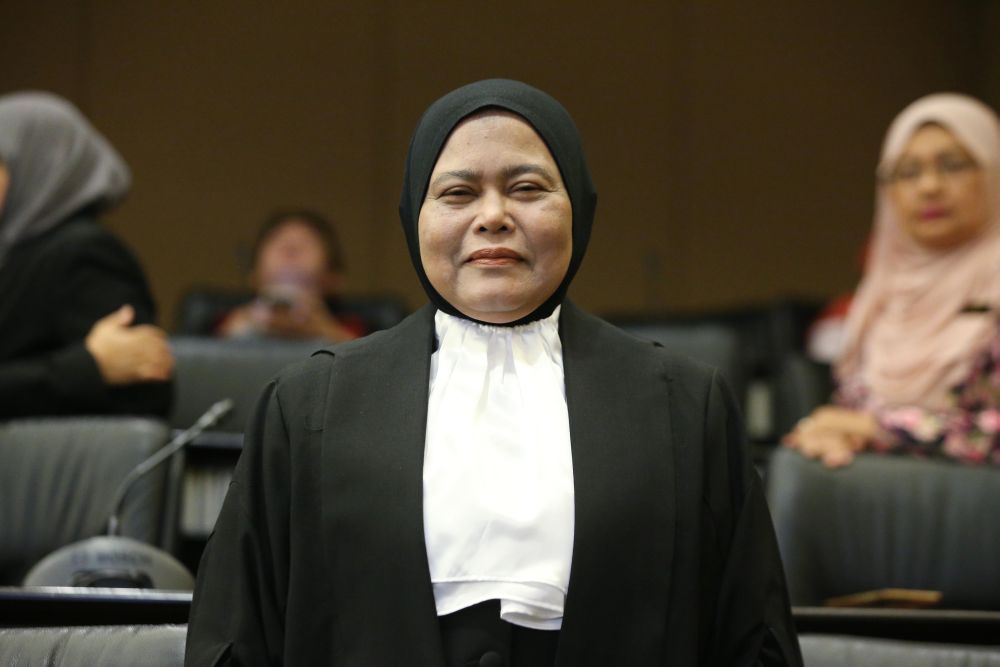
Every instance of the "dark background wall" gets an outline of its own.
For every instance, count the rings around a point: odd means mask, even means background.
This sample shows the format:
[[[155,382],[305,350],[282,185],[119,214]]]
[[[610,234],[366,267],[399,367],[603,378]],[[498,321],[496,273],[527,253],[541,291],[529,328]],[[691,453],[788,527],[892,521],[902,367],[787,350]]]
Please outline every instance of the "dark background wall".
[[[856,254],[871,221],[873,170],[885,126],[906,103],[927,92],[958,89],[1000,103],[999,4],[990,0],[849,0],[832,3],[786,1],[523,3],[298,0],[291,2],[252,1],[0,0],[0,93],[25,88],[47,88],[73,99],[122,152],[134,171],[135,185],[129,200],[108,220],[144,260],[168,325],[178,297],[191,284],[240,285],[241,259],[260,219],[276,205],[316,206],[337,219],[348,254],[352,292],[397,291],[415,306],[423,301],[403,244],[396,211],[407,138],[420,112],[437,96],[469,80],[494,76],[520,78],[551,92],[572,111],[584,137],[601,200],[591,250],[572,293],[579,303],[598,312],[717,307],[790,295],[819,297],[850,288],[856,279]]]

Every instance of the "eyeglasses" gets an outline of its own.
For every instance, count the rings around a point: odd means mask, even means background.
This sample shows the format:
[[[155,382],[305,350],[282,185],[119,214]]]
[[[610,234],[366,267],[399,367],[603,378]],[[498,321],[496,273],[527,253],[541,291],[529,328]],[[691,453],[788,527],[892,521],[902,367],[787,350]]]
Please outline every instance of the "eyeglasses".
[[[964,156],[946,154],[938,157],[931,165],[915,161],[901,163],[883,178],[884,182],[909,186],[916,185],[921,179],[926,171],[932,171],[940,179],[946,181],[953,181],[980,168],[976,162]]]

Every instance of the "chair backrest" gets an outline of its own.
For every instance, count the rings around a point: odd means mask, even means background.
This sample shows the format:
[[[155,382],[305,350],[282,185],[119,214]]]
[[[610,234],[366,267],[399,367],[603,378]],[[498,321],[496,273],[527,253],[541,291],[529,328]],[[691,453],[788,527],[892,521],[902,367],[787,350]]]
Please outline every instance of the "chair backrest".
[[[176,337],[171,339],[171,346],[176,359],[175,380],[175,401],[169,421],[173,428],[187,428],[216,401],[226,398],[234,400],[234,409],[219,425],[219,430],[241,434],[264,384],[286,366],[305,359],[322,346],[322,343],[261,340],[250,341],[217,339],[198,337]]]
[[[718,368],[729,383],[736,396],[744,397],[748,380],[746,368],[740,350],[740,340],[736,331],[722,324],[695,322],[633,322],[619,324],[619,327],[635,336],[660,343],[667,349],[682,354]]]
[[[782,447],[773,455],[767,477],[768,497],[793,605],[816,605],[831,597],[885,588],[933,589],[943,593],[942,607],[1000,610],[1000,532],[993,527],[988,508],[1000,505],[1000,469],[967,467],[956,463],[863,453],[847,468],[831,469]]]
[[[346,311],[355,315],[364,322],[369,332],[381,330],[390,328],[398,324],[410,314],[410,310],[400,298],[394,295],[385,294],[381,295],[355,295],[341,297],[341,303]]]
[[[783,435],[791,431],[799,420],[809,414],[815,408],[829,401],[834,388],[833,376],[829,365],[811,360],[802,353],[789,353],[779,367],[774,384],[774,419],[776,435]]]
[[[26,571],[39,560],[59,547],[102,533],[111,513],[117,487],[131,469],[165,443],[168,435],[167,424],[151,419],[112,417],[82,417],[14,420],[0,423],[0,584],[19,584]],[[173,548],[182,461],[179,455],[139,480],[125,498],[121,526],[121,534],[167,549]]]
[[[977,646],[921,643],[915,642],[833,635],[817,635],[809,634],[799,636],[805,667],[1000,667],[1000,646]]]
[[[188,336],[210,336],[223,317],[231,310],[253,299],[253,293],[245,290],[228,290],[216,288],[194,288],[184,295],[178,307],[174,331],[177,335]],[[408,310],[403,302],[397,297],[385,294],[377,295],[357,295],[345,296],[340,299],[340,304],[346,312],[358,317],[371,332],[392,327],[406,317]]]
[[[183,336],[210,336],[223,317],[231,310],[247,302],[254,297],[251,291],[243,290],[225,290],[209,288],[194,288],[184,294],[177,307],[174,329],[175,334]]]
[[[696,312],[672,312],[639,315],[611,314],[606,319],[622,328],[643,335],[640,331],[661,327],[675,329],[708,326],[723,328],[736,338],[736,356],[734,368],[727,367],[728,359],[718,360],[718,354],[705,349],[696,349],[687,354],[720,368],[729,381],[744,407],[748,434],[757,442],[770,445],[781,434],[775,423],[776,401],[774,384],[782,360],[790,353],[801,350],[808,326],[820,306],[808,300],[784,299],[768,303]]]
[[[98,626],[31,628],[0,628],[0,667],[14,667],[42,665],[140,667],[183,667],[186,638],[186,625],[138,625],[134,626]]]

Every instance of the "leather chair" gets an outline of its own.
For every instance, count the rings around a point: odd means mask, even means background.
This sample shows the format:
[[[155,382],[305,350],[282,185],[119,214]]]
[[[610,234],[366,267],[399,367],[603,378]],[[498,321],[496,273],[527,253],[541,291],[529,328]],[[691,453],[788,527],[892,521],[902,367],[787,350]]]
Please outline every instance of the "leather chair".
[[[814,408],[829,401],[834,389],[834,383],[831,369],[829,365],[811,360],[802,353],[787,353],[778,369],[774,384],[774,419],[776,434],[780,436],[790,432],[800,419],[810,414]]]
[[[800,635],[799,639],[805,667],[1000,667],[1000,646],[976,646],[941,644],[928,644],[915,642],[830,635]]]
[[[819,605],[827,598],[891,587],[942,591],[942,608],[1000,609],[1000,532],[992,527],[989,508],[1000,506],[1000,471],[993,468],[976,468],[946,461],[863,453],[847,468],[832,469],[783,447],[773,455],[767,478],[767,493],[793,605]]]
[[[235,403],[233,411],[219,423],[218,431],[241,434],[263,386],[284,367],[307,358],[324,344],[316,341],[229,340],[198,337],[173,337],[170,342],[176,360],[175,375],[175,401],[169,421],[173,428],[187,428],[216,401],[229,397]]]
[[[137,626],[99,626],[32,628],[0,628],[0,667],[32,667],[36,666],[85,667],[99,666],[130,667],[183,667],[186,638],[186,625],[141,625]]]
[[[777,390],[774,385],[782,361],[787,355],[802,349],[806,330],[819,308],[818,304],[794,299],[787,299],[765,304],[695,313],[671,313],[632,315],[626,313],[608,314],[607,319],[621,328],[643,337],[656,337],[658,331],[686,332],[687,337],[693,338],[703,331],[715,330],[699,343],[679,343],[680,352],[720,368],[744,406],[748,433],[753,441],[765,446],[756,454],[765,455],[781,433],[775,422]],[[720,352],[732,342],[719,343],[721,336],[735,340],[734,352]]]
[[[192,569],[196,567],[204,540],[213,527],[231,478],[233,468],[242,446],[243,432],[264,385],[284,367],[308,358],[323,343],[262,340],[233,340],[202,337],[174,337],[171,344],[176,360],[175,375],[175,400],[169,424],[176,429],[187,428],[216,401],[226,398],[234,400],[234,410],[220,422],[217,428],[196,440],[188,458],[189,466],[185,474],[180,525],[182,540],[181,559]]]
[[[747,383],[747,370],[741,352],[739,336],[735,330],[721,324],[701,322],[625,322],[618,325],[622,329],[635,336],[660,343],[666,348],[718,368],[729,383],[735,395],[739,397],[745,396]]]
[[[231,310],[253,299],[253,293],[245,290],[226,290],[215,288],[196,288],[187,292],[178,307],[174,334],[184,336],[211,336],[216,325]],[[400,322],[408,314],[408,310],[399,298],[389,295],[370,295],[366,296],[345,296],[340,301],[345,311],[355,315],[362,320],[371,332],[389,328]]]
[[[31,566],[57,548],[102,533],[106,527],[118,485],[132,468],[164,444],[168,436],[168,427],[160,421],[138,418],[106,417],[82,417],[14,420],[0,423],[0,585],[17,585]],[[179,454],[138,481],[125,498],[120,534],[170,550],[174,543],[182,458]]]

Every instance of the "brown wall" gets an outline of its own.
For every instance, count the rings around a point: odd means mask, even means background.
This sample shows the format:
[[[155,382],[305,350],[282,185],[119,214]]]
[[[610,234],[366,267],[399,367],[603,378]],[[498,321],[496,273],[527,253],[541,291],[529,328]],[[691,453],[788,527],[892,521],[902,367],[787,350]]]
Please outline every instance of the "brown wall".
[[[74,100],[125,155],[134,171],[136,187],[109,223],[135,247],[146,265],[168,324],[180,293],[193,283],[240,284],[240,256],[261,217],[277,205],[306,205],[324,210],[338,219],[350,262],[352,291],[397,290],[417,306],[423,299],[408,260],[395,212],[409,132],[423,108],[439,95],[466,81],[492,76],[518,77],[554,93],[572,111],[582,131],[601,199],[591,250],[572,293],[578,302],[596,311],[710,307],[795,294],[821,296],[850,288],[856,275],[854,259],[871,220],[873,167],[884,128],[901,107],[920,94],[943,89],[963,90],[997,102],[1000,49],[984,37],[1000,18],[990,2],[844,1],[514,3],[302,0],[292,2],[72,0],[0,1],[0,89],[49,88]]]

